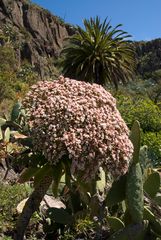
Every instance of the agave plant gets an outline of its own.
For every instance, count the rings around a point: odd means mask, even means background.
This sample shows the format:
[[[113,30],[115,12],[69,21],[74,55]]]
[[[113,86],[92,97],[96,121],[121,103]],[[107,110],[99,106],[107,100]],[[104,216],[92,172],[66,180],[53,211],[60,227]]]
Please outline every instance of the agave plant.
[[[82,80],[91,81],[103,85],[110,83],[114,84],[116,88],[120,82],[125,83],[132,78],[135,69],[134,50],[131,43],[127,39],[131,36],[126,33],[119,28],[123,25],[120,24],[113,28],[109,23],[106,18],[101,24],[100,17],[95,18],[90,18],[90,20],[84,20],[84,24],[85,30],[78,26],[77,29],[76,34],[70,37],[66,45],[62,51],[62,58],[61,65],[63,69],[63,74],[68,77]]]

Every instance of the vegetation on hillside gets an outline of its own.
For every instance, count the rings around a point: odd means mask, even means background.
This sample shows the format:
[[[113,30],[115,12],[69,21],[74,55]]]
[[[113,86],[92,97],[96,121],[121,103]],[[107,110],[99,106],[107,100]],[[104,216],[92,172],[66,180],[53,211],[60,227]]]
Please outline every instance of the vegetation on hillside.
[[[38,75],[30,63],[28,63],[25,59],[20,66],[18,57],[16,55],[16,50],[17,46],[16,42],[14,45],[14,41],[17,40],[11,36],[11,31],[9,36],[7,31],[1,31],[0,42],[0,94],[0,112],[1,114],[9,112],[7,108],[10,108],[15,101],[22,98],[29,89],[29,85],[30,86],[35,83],[38,79]]]

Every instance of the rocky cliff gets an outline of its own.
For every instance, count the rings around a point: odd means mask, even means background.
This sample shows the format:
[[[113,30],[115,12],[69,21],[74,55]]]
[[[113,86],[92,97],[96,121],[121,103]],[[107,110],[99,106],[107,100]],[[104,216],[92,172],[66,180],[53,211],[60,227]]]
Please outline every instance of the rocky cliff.
[[[0,26],[1,32],[5,33],[8,37],[10,41],[13,41],[16,54],[19,59],[19,65],[24,59],[28,60],[31,64],[35,66],[42,78],[46,72],[50,72],[50,63],[58,56],[61,48],[62,48],[64,39],[70,35],[73,34],[73,30],[72,26],[66,24],[60,21],[58,17],[54,16],[48,11],[36,5],[29,2],[29,0],[0,0]]]

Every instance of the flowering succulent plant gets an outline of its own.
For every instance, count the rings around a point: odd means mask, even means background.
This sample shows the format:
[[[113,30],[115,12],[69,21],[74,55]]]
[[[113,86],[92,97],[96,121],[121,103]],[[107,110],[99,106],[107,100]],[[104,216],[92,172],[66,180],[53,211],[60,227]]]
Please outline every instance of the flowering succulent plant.
[[[93,179],[98,171],[99,167],[102,166],[104,170],[110,172],[114,177],[118,177],[126,173],[128,169],[129,163],[132,157],[133,150],[133,146],[129,138],[129,131],[119,112],[116,107],[116,102],[112,95],[101,86],[96,84],[92,84],[67,78],[61,77],[58,79],[51,82],[47,81],[42,81],[32,86],[30,91],[27,95],[23,102],[23,104],[27,111],[28,121],[33,139],[34,150],[42,153],[51,164],[55,164],[61,160],[64,155],[68,155],[71,160],[71,170],[72,174],[76,175],[82,174],[83,179],[88,180]]]

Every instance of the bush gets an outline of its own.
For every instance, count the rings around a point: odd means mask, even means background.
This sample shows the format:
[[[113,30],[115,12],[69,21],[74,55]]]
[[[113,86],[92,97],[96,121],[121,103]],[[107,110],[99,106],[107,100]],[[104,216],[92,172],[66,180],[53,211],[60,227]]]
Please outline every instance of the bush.
[[[116,98],[118,99],[117,105],[118,103],[118,108],[122,116],[129,128],[131,128],[132,125],[135,120],[139,120],[142,130],[142,145],[147,145],[148,147],[148,155],[155,167],[161,164],[161,111],[157,105],[149,99],[148,98],[144,99],[140,99],[134,100],[131,96],[120,95]]]
[[[161,131],[157,133],[151,132],[144,133],[142,136],[142,145],[147,145],[148,147],[148,153],[149,157],[152,161],[154,166],[156,167],[157,166],[161,166]]]
[[[141,127],[144,132],[157,132],[161,130],[161,111],[157,105],[153,103],[150,99],[142,99],[134,100],[130,97],[121,95],[122,96],[118,96],[118,108],[122,116],[129,128],[131,128],[132,125],[135,120],[138,120],[140,123]]]
[[[6,232],[11,231],[14,226],[15,222],[16,212],[16,208],[19,202],[28,196],[29,192],[29,189],[27,189],[26,185],[24,185],[16,184],[12,186],[8,184],[0,183],[0,232]],[[1,234],[0,236],[1,238]]]

